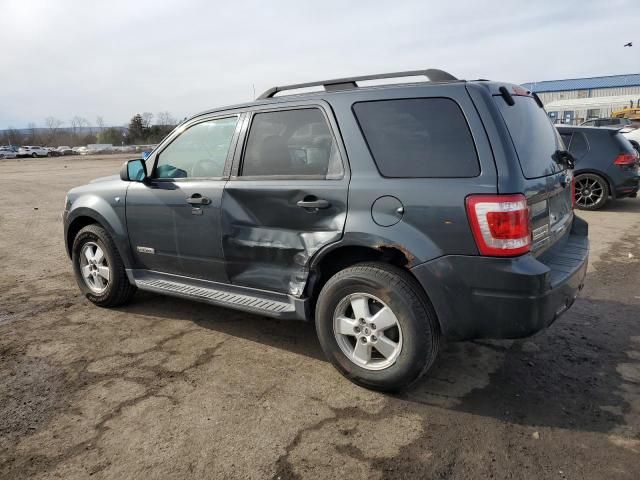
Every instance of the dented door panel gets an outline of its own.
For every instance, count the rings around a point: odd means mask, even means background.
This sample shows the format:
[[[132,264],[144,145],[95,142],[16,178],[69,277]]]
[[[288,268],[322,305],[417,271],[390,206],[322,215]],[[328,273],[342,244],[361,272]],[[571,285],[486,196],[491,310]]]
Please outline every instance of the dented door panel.
[[[223,197],[222,239],[228,277],[233,284],[285,293],[297,296],[302,294],[308,276],[310,260],[319,249],[339,240],[342,236],[346,217],[347,181],[343,180],[236,180],[227,183]],[[329,207],[320,209],[298,207],[298,202],[312,196],[329,202]]]

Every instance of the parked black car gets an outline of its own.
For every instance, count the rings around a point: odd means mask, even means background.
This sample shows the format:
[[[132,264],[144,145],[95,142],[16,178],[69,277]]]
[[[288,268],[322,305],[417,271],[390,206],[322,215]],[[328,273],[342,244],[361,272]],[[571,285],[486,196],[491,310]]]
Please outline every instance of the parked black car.
[[[577,208],[587,210],[595,210],[603,207],[611,196],[614,199],[637,196],[639,179],[638,160],[637,152],[627,138],[616,129],[573,126],[558,126],[557,128],[569,151],[575,157],[575,200]]]
[[[63,215],[66,247],[81,291],[95,304],[108,307],[124,304],[138,289],[197,300],[276,318],[314,320],[321,346],[333,365],[349,379],[365,387],[395,391],[414,381],[433,364],[442,339],[515,338],[528,336],[548,326],[570,307],[583,285],[588,257],[587,224],[573,214],[570,163],[559,135],[550,123],[539,99],[519,86],[499,82],[458,80],[440,69],[330,80],[269,89],[256,102],[207,111],[184,122],[157,146],[146,160],[136,159],[124,164],[119,176],[103,178],[69,191]],[[410,76],[427,76],[430,81],[399,85],[359,87],[358,81]],[[285,95],[305,87],[315,87],[320,92]]]

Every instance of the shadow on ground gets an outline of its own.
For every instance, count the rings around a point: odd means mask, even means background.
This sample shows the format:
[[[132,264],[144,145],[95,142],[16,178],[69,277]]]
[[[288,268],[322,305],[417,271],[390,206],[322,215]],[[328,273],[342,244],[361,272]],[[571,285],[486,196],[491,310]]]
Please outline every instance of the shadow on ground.
[[[592,431],[607,432],[624,423],[624,414],[630,407],[620,394],[624,381],[615,366],[630,361],[625,352],[640,348],[639,344],[631,344],[629,337],[640,336],[640,325],[633,325],[628,321],[637,315],[637,307],[610,301],[579,299],[571,310],[546,331],[529,339],[513,341],[485,341],[449,343],[444,345],[439,360],[425,378],[396,397],[414,403],[446,408],[494,418],[511,423]],[[277,320],[145,293],[137,296],[135,302],[122,310],[138,315],[191,321],[203,328],[320,360],[325,360],[311,323]]]

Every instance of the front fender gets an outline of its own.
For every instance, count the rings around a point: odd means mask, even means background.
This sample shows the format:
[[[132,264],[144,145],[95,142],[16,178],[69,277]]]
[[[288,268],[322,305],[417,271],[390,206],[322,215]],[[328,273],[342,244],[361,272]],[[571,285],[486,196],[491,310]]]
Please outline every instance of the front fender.
[[[127,268],[131,268],[133,263],[128,238],[128,232],[126,227],[125,206],[125,196],[113,196],[108,199],[96,194],[87,193],[79,196],[72,202],[71,207],[66,214],[64,224],[65,242],[69,254],[71,254],[69,247],[70,243],[69,234],[75,230],[74,226],[79,222],[86,224],[86,220],[90,219],[99,224],[107,231],[114,241],[124,263]]]

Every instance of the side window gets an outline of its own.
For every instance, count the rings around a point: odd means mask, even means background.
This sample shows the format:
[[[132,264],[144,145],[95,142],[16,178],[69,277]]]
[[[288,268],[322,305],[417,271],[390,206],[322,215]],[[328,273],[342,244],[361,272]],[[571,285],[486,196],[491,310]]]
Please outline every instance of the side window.
[[[354,104],[353,109],[375,162],[381,174],[386,177],[412,177],[416,178],[437,177],[474,177],[479,175],[480,168],[474,142],[467,122],[459,106],[455,101],[445,98],[417,98],[409,99],[362,102]]]
[[[310,176],[326,178],[336,178],[342,175],[342,164],[334,138],[321,111],[317,107],[291,110],[259,113],[254,114],[247,141],[242,166],[241,176]]]
[[[573,154],[576,159],[580,159],[582,157],[588,152],[589,148],[588,143],[584,134],[580,132],[575,132],[571,144],[569,148],[570,153]]]
[[[188,128],[170,143],[159,155],[155,172],[155,178],[166,179],[172,178],[219,177],[223,175],[225,163],[238,118],[234,116],[229,118],[211,120],[196,124]]]

